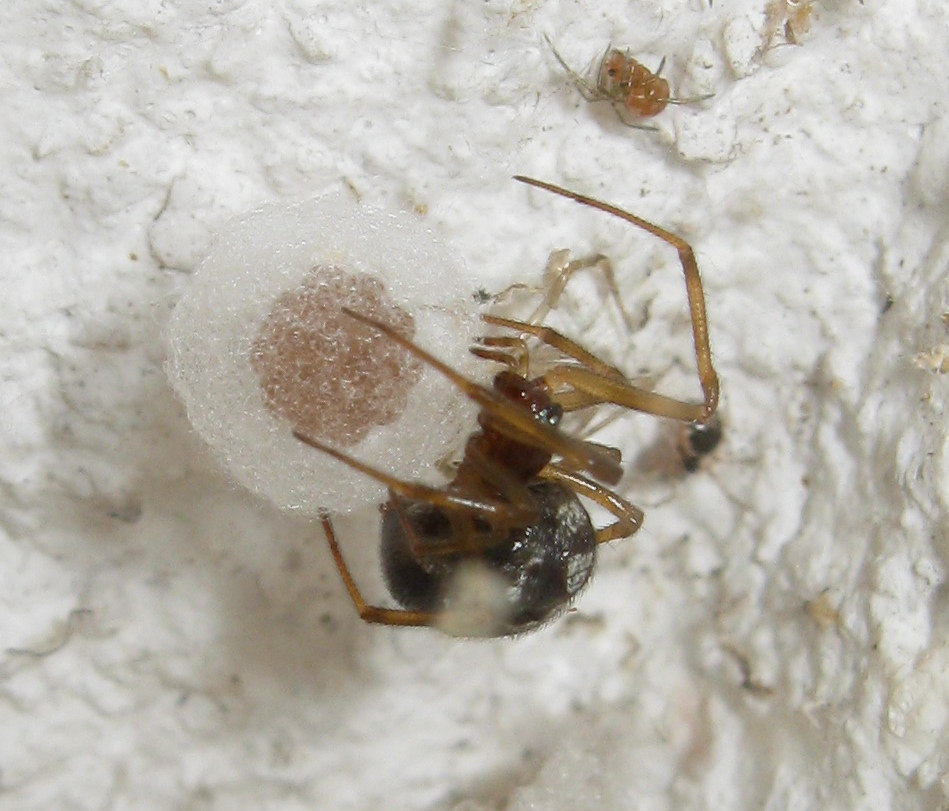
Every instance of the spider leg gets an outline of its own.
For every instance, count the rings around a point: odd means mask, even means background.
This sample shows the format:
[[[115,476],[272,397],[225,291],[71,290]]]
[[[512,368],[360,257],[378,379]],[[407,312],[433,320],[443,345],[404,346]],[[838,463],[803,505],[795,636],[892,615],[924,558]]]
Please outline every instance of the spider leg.
[[[545,270],[546,283],[544,297],[531,315],[527,319],[528,323],[535,324],[541,323],[551,310],[556,307],[571,277],[578,271],[588,268],[598,269],[603,275],[609,291],[619,310],[627,329],[632,331],[631,319],[624,306],[618,288],[613,267],[609,258],[602,254],[570,260],[568,250],[561,250],[550,253]]]
[[[567,356],[572,358],[601,375],[619,380],[626,380],[625,375],[617,368],[607,363],[579,344],[550,327],[544,325],[515,320],[487,314],[482,314],[482,318],[485,322],[493,325],[507,328],[517,332],[530,334]]]
[[[526,291],[531,294],[542,292],[542,288],[522,282],[516,282],[509,285],[497,293],[489,294],[487,300],[495,304],[503,304],[510,300],[515,291]]]
[[[418,557],[463,554],[476,555],[495,545],[514,528],[528,526],[538,520],[538,508],[534,496],[525,482],[506,467],[487,456],[473,443],[468,443],[462,463],[456,472],[453,487],[461,491],[477,492],[486,488],[498,492],[503,504],[510,505],[510,517],[502,515],[494,516],[479,526],[471,510],[445,509],[443,513],[453,528],[449,538],[430,542],[413,539],[413,553]],[[402,516],[401,505],[396,497],[395,504]]]
[[[703,95],[685,98],[680,98],[670,97],[667,101],[668,104],[681,105],[691,104],[707,100],[713,98],[715,94],[713,93]]]
[[[587,497],[607,510],[616,517],[616,521],[595,531],[598,544],[630,536],[637,532],[642,526],[644,515],[642,511],[612,491],[579,474],[567,470],[556,464],[550,464],[538,475],[542,478],[562,483],[578,494]]]
[[[395,493],[410,500],[425,501],[448,510],[458,509],[483,515],[487,519],[502,522],[523,522],[528,523],[536,517],[536,508],[532,503],[499,501],[486,498],[482,499],[465,496],[458,492],[428,486],[418,482],[404,481],[376,468],[370,466],[320,441],[294,430],[294,437],[306,444],[331,456],[366,475],[383,483]]]
[[[525,322],[537,326],[557,306],[569,281],[576,272],[592,267],[602,272],[610,294],[617,306],[627,330],[633,331],[634,327],[620,295],[611,261],[603,253],[570,260],[570,250],[563,249],[551,252],[544,272],[545,283],[541,289],[522,284],[512,285],[494,299],[513,289],[528,289],[542,294],[542,298]],[[471,349],[472,354],[482,358],[505,364],[519,375],[528,377],[529,365],[529,354],[526,342],[521,336],[487,336],[478,338],[478,345]],[[503,322],[492,320],[492,316],[483,316],[484,320],[513,328],[513,324],[525,323],[511,321]],[[494,347],[507,348],[510,352],[495,351]]]
[[[361,619],[367,622],[395,626],[431,626],[437,624],[439,617],[438,613],[387,608],[368,604],[362,596],[341,553],[332,523],[328,515],[324,513],[321,517],[323,529],[335,564],[350,597]]]
[[[692,329],[698,376],[704,395],[704,402],[698,409],[696,416],[690,415],[684,418],[704,423],[713,415],[717,407],[719,395],[719,383],[712,361],[709,344],[708,329],[703,287],[694,253],[690,245],[682,238],[637,216],[609,204],[542,181],[522,176],[515,176],[516,180],[551,192],[618,217],[658,237],[676,249],[684,274]]]
[[[544,38],[554,56],[573,82],[585,100],[591,102],[601,100],[605,98],[601,92],[584,78],[570,67],[557,51],[549,37],[544,33]]]
[[[564,457],[602,481],[613,484],[622,476],[622,470],[611,458],[592,447],[536,420],[530,413],[494,391],[467,378],[413,343],[388,325],[347,308],[343,306],[342,311],[351,317],[368,325],[386,335],[405,349],[437,370],[446,377],[467,396],[482,407],[483,411],[491,420],[493,429],[511,438]],[[325,447],[310,440],[309,444],[319,448]],[[298,435],[304,442],[308,440]]]
[[[559,365],[548,371],[543,378],[552,387],[566,384],[570,389],[557,395],[557,400],[566,412],[604,403],[615,404],[632,410],[687,422],[704,423],[711,419],[707,412],[705,404],[681,401],[634,385],[625,380],[609,378],[589,369],[578,366]]]
[[[604,452],[610,454],[618,463],[622,463],[622,453],[618,448],[600,443],[586,440],[590,444],[596,446]],[[566,462],[562,460],[554,464],[558,469],[570,472],[578,472]]]
[[[479,344],[470,348],[470,352],[480,358],[504,364],[512,371],[523,377],[528,376],[529,364],[529,351],[525,340],[518,336],[482,336],[477,339]]]
[[[626,114],[626,110],[625,105],[621,102],[611,100],[611,104],[617,117],[623,125],[634,129],[658,132],[659,128],[653,125],[640,123],[640,118],[629,119]]]
[[[705,404],[693,404],[667,397],[633,384],[619,370],[552,328],[484,314],[482,319],[489,323],[532,335],[566,355],[580,362],[581,366],[558,364],[544,373],[544,379],[553,390],[559,385],[569,385],[569,390],[557,393],[557,401],[567,412],[602,403],[611,403],[642,412],[690,422],[702,422],[704,414]]]
[[[456,473],[455,482],[464,486],[467,477],[473,475],[473,485],[478,486],[487,483],[500,494],[505,503],[512,506],[510,525],[524,525],[535,522],[538,517],[537,505],[524,480],[515,474],[506,466],[497,462],[487,455],[477,446],[476,442],[470,441],[466,446],[464,460]],[[488,539],[491,544],[495,539]],[[502,524],[496,521],[495,526]]]

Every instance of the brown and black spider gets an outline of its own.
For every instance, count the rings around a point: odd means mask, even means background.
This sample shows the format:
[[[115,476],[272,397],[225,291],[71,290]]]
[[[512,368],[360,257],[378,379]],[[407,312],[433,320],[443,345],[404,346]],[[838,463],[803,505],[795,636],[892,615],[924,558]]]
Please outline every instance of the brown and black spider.
[[[532,630],[563,612],[587,582],[594,568],[597,544],[633,535],[641,527],[643,512],[604,485],[616,485],[622,474],[620,450],[567,435],[558,427],[564,413],[606,403],[702,426],[715,415],[720,388],[710,355],[703,290],[693,250],[683,239],[620,208],[538,180],[519,176],[515,179],[612,214],[657,236],[677,249],[685,276],[699,380],[705,397],[699,404],[680,401],[635,385],[619,370],[547,326],[488,315],[483,320],[512,334],[482,337],[473,354],[505,365],[488,388],[468,379],[386,325],[349,309],[348,316],[383,334],[446,377],[480,407],[479,427],[470,437],[452,481],[440,488],[399,480],[313,438],[294,432],[298,439],[389,486],[389,499],[381,508],[381,558],[389,592],[404,608],[380,607],[366,603],[343,559],[331,520],[325,513],[321,521],[337,568],[360,617],[367,622],[401,626],[432,626],[458,636],[503,637]],[[537,377],[529,377],[529,337],[557,351],[561,357]],[[596,529],[578,496],[590,499],[614,515],[615,521]]]

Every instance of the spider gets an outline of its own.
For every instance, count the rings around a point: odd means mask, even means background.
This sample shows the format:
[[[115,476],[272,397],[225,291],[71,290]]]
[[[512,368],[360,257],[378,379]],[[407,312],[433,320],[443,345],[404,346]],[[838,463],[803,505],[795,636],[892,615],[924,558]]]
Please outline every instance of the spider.
[[[296,438],[388,486],[389,498],[381,507],[381,560],[388,589],[402,609],[367,604],[344,561],[331,519],[326,512],[320,518],[337,569],[360,617],[367,622],[398,626],[431,626],[456,636],[481,637],[511,636],[535,629],[564,612],[593,574],[597,545],[632,535],[642,526],[643,512],[607,487],[618,482],[622,474],[620,450],[569,435],[558,427],[565,412],[608,404],[700,425],[710,422],[717,408],[720,387],[710,354],[703,289],[692,248],[681,238],[615,206],[542,181],[517,175],[514,179],[614,215],[657,236],[677,250],[685,277],[699,381],[705,397],[698,404],[674,399],[632,384],[621,371],[548,326],[483,314],[484,322],[510,333],[479,338],[471,353],[503,365],[489,388],[469,379],[387,325],[347,308],[345,314],[402,346],[408,353],[437,370],[480,407],[477,430],[470,436],[452,481],[440,488],[396,478],[297,430]],[[529,377],[530,338],[560,354],[539,377]],[[580,500],[581,495],[613,514],[611,523],[596,528]]]
[[[627,119],[626,114],[632,115],[634,119],[651,118],[662,112],[668,104],[684,104],[702,100],[710,96],[705,96],[687,99],[678,99],[671,96],[668,81],[660,75],[665,64],[664,56],[655,72],[651,71],[627,53],[609,45],[600,61],[596,74],[596,83],[592,84],[568,65],[545,34],[545,38],[554,56],[571,78],[586,101],[609,101],[621,121],[628,126],[641,129],[656,129]]]

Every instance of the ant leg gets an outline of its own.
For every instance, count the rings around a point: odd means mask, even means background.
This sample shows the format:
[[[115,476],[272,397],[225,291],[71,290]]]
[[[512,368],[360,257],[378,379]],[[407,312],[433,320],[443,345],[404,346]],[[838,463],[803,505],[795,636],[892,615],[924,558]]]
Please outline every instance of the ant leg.
[[[598,544],[630,536],[637,532],[642,526],[644,514],[639,508],[624,499],[614,492],[582,476],[552,464],[547,466],[538,476],[564,484],[575,492],[592,500],[616,516],[616,521],[595,531]]]
[[[515,179],[616,216],[654,235],[676,249],[684,273],[699,381],[704,394],[704,402],[696,416],[690,414],[683,418],[699,422],[706,422],[716,410],[719,396],[719,381],[712,362],[709,344],[708,327],[703,287],[694,253],[690,245],[682,238],[637,216],[609,204],[542,181],[517,175]]]
[[[366,622],[395,626],[415,626],[419,627],[436,625],[439,616],[434,613],[385,608],[366,603],[354,581],[349,569],[342,556],[330,518],[325,513],[320,516],[327,541],[337,569],[360,618]]]

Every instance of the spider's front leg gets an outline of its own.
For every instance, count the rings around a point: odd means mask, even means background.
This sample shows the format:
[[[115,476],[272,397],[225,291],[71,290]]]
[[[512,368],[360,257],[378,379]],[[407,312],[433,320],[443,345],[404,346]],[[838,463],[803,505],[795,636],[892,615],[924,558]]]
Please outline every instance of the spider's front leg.
[[[574,408],[608,402],[661,416],[704,424],[715,414],[719,397],[719,381],[712,362],[703,287],[693,249],[684,239],[650,222],[615,206],[540,180],[516,175],[517,180],[611,214],[652,234],[676,249],[684,275],[692,330],[698,377],[704,395],[702,403],[696,404],[670,398],[632,385],[621,374],[619,380],[612,370],[604,373],[600,366],[609,366],[598,359],[593,363],[591,354],[555,331],[534,325],[520,324],[519,330],[530,333],[581,362],[582,366],[562,366],[550,372],[551,379],[569,385],[576,391]],[[494,324],[499,321],[485,318]]]

